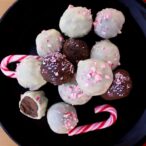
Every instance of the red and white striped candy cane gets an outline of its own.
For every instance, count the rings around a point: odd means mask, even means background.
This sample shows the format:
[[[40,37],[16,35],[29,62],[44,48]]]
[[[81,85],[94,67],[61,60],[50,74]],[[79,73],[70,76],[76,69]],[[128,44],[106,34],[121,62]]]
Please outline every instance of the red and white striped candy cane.
[[[107,120],[99,122],[96,122],[92,124],[89,124],[73,128],[73,129],[68,132],[68,136],[70,136],[86,133],[92,131],[93,131],[106,128],[109,127],[115,123],[117,119],[117,112],[115,108],[107,104],[106,104],[104,105],[103,105],[95,107],[94,112],[96,114],[103,112],[108,112],[110,113],[110,117]]]
[[[9,70],[7,66],[8,66],[9,63],[16,62],[20,62],[29,56],[31,55],[10,55],[6,57],[1,61],[0,68],[4,75],[5,75],[11,78],[16,78],[16,72],[14,71]],[[38,59],[40,57],[37,56],[33,56]]]

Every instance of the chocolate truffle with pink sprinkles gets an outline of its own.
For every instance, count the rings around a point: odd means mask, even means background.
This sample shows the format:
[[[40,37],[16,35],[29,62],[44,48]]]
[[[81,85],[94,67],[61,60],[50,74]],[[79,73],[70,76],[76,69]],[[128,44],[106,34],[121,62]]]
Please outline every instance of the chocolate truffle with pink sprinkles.
[[[111,8],[107,8],[105,9],[104,9],[98,12],[96,16],[95,20],[93,24],[94,24],[94,30],[97,35],[103,38],[107,38],[106,39],[115,37],[119,34],[121,33],[121,28],[122,30],[123,25],[125,22],[125,18],[122,12],[118,10]]]
[[[80,88],[75,79],[71,81],[71,82],[63,84],[58,86],[58,90],[61,97],[63,101],[65,101],[67,103],[74,105],[82,105],[88,102],[92,97],[93,96],[90,96],[84,93]]]
[[[77,72],[76,77],[77,82],[79,86],[83,91],[86,94],[92,96],[101,95],[105,93],[108,89],[112,83],[113,79],[113,75],[111,67],[105,62],[100,60],[92,59],[86,59],[88,60],[80,61],[78,64]]]
[[[126,70],[122,69],[119,69],[115,71],[114,74],[114,79],[112,84],[106,93],[102,95],[103,98],[107,100],[111,100],[120,99],[128,96],[129,95],[132,88],[132,82],[131,78],[129,74]]]
[[[55,104],[50,107],[47,113],[47,120],[51,130],[56,133],[61,134],[65,134],[67,133],[77,125],[78,121],[76,110],[72,105],[67,104],[63,102],[60,102]]]
[[[41,66],[41,73],[45,81],[49,82],[55,85],[60,85],[67,82],[71,81],[72,77],[73,79],[74,73],[74,67],[72,63],[67,60],[65,55],[62,55],[62,54],[58,52],[53,52],[55,53],[50,53],[45,57],[43,59]]]

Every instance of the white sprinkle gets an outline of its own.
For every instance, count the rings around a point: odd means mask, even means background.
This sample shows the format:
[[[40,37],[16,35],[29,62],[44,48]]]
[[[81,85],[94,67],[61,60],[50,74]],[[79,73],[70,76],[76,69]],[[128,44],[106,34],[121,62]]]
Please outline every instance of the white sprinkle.
[[[49,43],[48,42],[47,47],[51,48],[53,46]]]
[[[62,71],[66,70],[64,69],[66,68],[62,68]]]
[[[58,76],[59,75],[58,72],[54,72],[55,76]]]
[[[111,65],[112,65],[112,62],[111,61],[107,61],[108,64]]]
[[[110,76],[109,75],[105,75],[106,80],[107,79],[110,79]]]
[[[103,80],[102,79],[102,77],[98,74],[96,74],[95,77],[96,82]]]
[[[87,83],[84,85],[87,87],[90,85]]]
[[[106,67],[105,64],[102,64],[101,67],[103,69]]]
[[[121,65],[120,61],[118,64],[119,65]]]

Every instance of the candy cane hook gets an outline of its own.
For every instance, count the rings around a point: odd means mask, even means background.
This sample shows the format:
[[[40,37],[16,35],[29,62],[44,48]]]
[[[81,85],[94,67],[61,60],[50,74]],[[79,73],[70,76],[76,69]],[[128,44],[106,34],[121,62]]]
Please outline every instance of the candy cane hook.
[[[7,66],[8,66],[9,63],[16,62],[20,62],[29,56],[31,55],[10,55],[6,57],[1,61],[0,68],[4,75],[5,75],[11,78],[16,78],[16,72],[14,71],[9,70]],[[37,56],[33,56],[37,59],[40,57]]]
[[[70,136],[86,133],[92,131],[93,131],[106,128],[109,127],[115,123],[117,119],[117,112],[115,108],[110,106],[111,105],[106,104],[104,105],[103,105],[95,107],[94,112],[96,114],[103,112],[108,112],[110,113],[110,117],[107,120],[99,122],[96,122],[92,124],[89,124],[73,128],[73,129],[68,132],[68,136]]]

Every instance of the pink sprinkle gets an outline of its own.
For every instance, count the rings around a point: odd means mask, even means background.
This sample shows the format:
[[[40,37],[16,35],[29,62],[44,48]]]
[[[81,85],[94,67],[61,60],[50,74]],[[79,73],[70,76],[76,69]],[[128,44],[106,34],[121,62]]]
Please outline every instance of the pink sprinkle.
[[[55,61],[56,63],[56,58],[52,56],[50,60],[50,61],[54,63]]]
[[[102,79],[102,77],[98,74],[96,74],[95,77],[96,82],[103,80]]]
[[[88,79],[92,78],[91,77],[91,75],[89,74],[87,74]]]
[[[98,23],[96,20],[94,23],[93,21],[93,26],[95,26],[95,28]]]
[[[87,87],[90,85],[87,83],[84,85]]]
[[[76,93],[71,93],[71,95],[70,95],[72,99],[75,99],[76,97]]]
[[[60,80],[63,80],[63,77],[61,77]]]
[[[72,112],[66,112],[63,117],[64,117],[64,123],[65,127],[69,130],[73,128],[72,123],[75,121],[77,121],[77,116]]]
[[[111,66],[112,66],[112,62],[111,61],[107,61],[107,63]]]
[[[66,68],[62,68],[62,71],[66,70],[64,69]]]
[[[68,90],[70,91],[68,92],[72,92],[73,88],[72,90],[72,86],[69,86]]]
[[[76,92],[80,90],[79,86],[75,86],[74,88],[74,92],[75,90]]]
[[[42,30],[41,34],[42,33],[46,33],[46,30]]]
[[[104,19],[109,19],[110,17],[109,13],[108,15],[107,13],[105,16],[104,14]]]
[[[120,79],[117,79],[116,84],[119,84],[117,85],[121,84],[121,83]]]
[[[84,10],[82,14],[85,16],[87,15],[87,12],[85,11]]]
[[[84,95],[82,94],[84,93],[80,93],[76,96],[79,98]]]
[[[59,41],[62,42],[63,41],[63,37],[61,36],[59,36]]]
[[[75,7],[74,6],[70,4],[68,7],[68,9]]]
[[[58,76],[59,75],[58,72],[54,72],[55,76]]]
[[[36,96],[36,100],[39,101],[40,100],[40,96]]]
[[[103,69],[107,68],[106,67],[105,64],[102,64],[101,67]]]
[[[95,67],[91,67],[91,71],[94,72],[96,71]]]
[[[106,80],[107,79],[110,79],[110,76],[109,75],[105,75]]]

